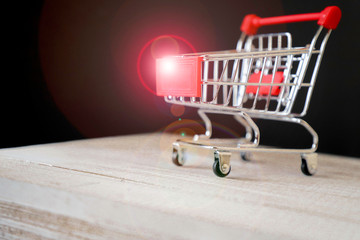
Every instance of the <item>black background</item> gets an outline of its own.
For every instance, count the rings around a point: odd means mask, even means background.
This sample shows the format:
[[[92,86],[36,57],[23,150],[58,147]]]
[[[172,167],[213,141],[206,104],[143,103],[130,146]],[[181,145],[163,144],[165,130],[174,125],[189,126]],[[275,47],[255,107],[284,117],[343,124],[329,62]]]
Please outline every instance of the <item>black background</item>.
[[[161,100],[140,87],[136,80],[135,58],[144,44],[154,36],[164,34],[172,26],[166,26],[164,31],[157,29],[151,31],[148,26],[141,28],[123,19],[138,21],[152,17],[148,14],[163,9],[175,9],[196,19],[196,11],[201,11],[197,19],[207,18],[212,29],[203,33],[208,38],[200,39],[194,43],[198,50],[217,50],[234,48],[239,33],[237,29],[246,13],[254,13],[262,17],[312,12],[318,12],[330,5],[336,5],[341,8],[343,16],[338,28],[331,35],[325,53],[308,113],[304,119],[309,122],[318,133],[320,138],[319,152],[360,157],[360,142],[358,138],[360,134],[359,115],[360,110],[359,47],[359,1],[270,1],[214,1],[131,1],[80,1],[34,1],[20,2],[5,8],[5,31],[4,38],[7,42],[3,47],[5,52],[1,90],[0,148],[11,147],[95,137],[158,131],[178,118],[168,114],[170,108]],[[284,146],[291,145],[300,146],[309,138],[291,126],[259,120],[263,143]],[[123,34],[114,34],[120,38],[127,39],[136,36],[137,32],[148,31],[141,39],[134,40],[134,48],[123,49],[129,56],[129,61],[119,63],[128,67],[126,73],[114,63],[108,46],[107,31],[114,32],[114,28],[124,30]],[[313,22],[302,25],[294,24],[270,28],[266,31],[286,30],[294,35],[294,46],[300,46],[310,38],[314,31],[308,31],[309,26],[314,27]],[[170,14],[154,15],[153,20],[158,22],[177,19]],[[183,118],[199,120],[194,110],[187,109]],[[112,78],[114,74],[121,77],[115,78],[119,87],[108,86],[106,80]],[[72,16],[76,16],[83,25],[71,24]],[[123,8],[131,9],[132,4],[134,10],[126,13],[115,10]],[[62,38],[72,29],[75,34],[68,38]],[[215,117],[216,121],[226,124],[226,120]],[[115,19],[119,20],[107,28],[109,22]],[[178,33],[176,27],[171,34]],[[198,43],[208,39],[204,45]]]

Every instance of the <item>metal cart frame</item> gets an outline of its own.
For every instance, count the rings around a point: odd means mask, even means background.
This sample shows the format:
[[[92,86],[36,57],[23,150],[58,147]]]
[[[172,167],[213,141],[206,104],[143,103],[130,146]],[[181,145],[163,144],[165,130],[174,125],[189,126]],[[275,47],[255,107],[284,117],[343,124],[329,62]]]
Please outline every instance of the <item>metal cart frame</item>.
[[[201,135],[196,135],[191,139],[184,139],[176,141],[173,145],[172,161],[178,166],[182,166],[185,161],[184,153],[187,147],[197,147],[208,148],[214,152],[213,172],[220,177],[224,177],[228,175],[231,169],[230,162],[231,152],[240,152],[243,159],[248,160],[248,152],[272,152],[299,153],[301,157],[301,169],[304,174],[310,176],[316,173],[317,167],[317,156],[315,152],[318,146],[318,136],[315,130],[305,121],[300,118],[306,115],[327,41],[333,29],[335,29],[341,17],[341,10],[337,7],[333,6],[325,8],[321,13],[302,14],[269,18],[260,18],[254,15],[246,15],[241,27],[242,33],[235,50],[188,54],[161,59],[157,63],[157,70],[162,67],[161,63],[169,59],[179,65],[190,61],[193,67],[198,69],[193,76],[192,84],[198,76],[199,88],[191,93],[179,94],[172,88],[168,93],[160,92],[166,102],[199,108],[198,113],[205,124],[206,132]],[[302,126],[312,135],[312,144],[310,148],[304,149],[284,149],[259,147],[260,139],[260,130],[252,118],[257,118],[294,123]],[[207,113],[232,115],[246,130],[245,137],[239,140],[235,146],[221,145],[210,141],[212,134],[212,125]],[[316,20],[320,25],[310,43],[304,47],[292,47],[292,38],[290,33],[256,34],[258,28],[266,25]],[[293,103],[302,95],[301,106],[298,110]],[[315,61],[311,61],[313,55],[317,55]],[[157,71],[157,81],[160,76]]]

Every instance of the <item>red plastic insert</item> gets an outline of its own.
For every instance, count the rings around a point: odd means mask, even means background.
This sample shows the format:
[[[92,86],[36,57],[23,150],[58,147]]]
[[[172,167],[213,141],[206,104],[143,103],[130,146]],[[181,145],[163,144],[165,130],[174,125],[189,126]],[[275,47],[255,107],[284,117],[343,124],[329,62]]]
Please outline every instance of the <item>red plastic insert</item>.
[[[251,75],[248,81],[248,83],[259,83],[261,74],[261,72],[259,72]],[[270,92],[270,85],[266,85],[268,86],[261,86],[259,90],[259,95],[265,96],[269,94]],[[282,83],[284,79],[283,72],[276,72],[275,75],[273,84],[274,83]],[[265,75],[264,73],[261,83],[266,83],[271,84],[272,80],[272,74],[269,74]],[[246,93],[249,94],[249,93],[256,94],[257,90],[259,86],[247,86],[246,89]],[[272,86],[271,91],[271,95],[274,96],[278,96],[280,92],[280,86]]]
[[[156,92],[158,96],[173,96],[196,97],[201,97],[201,57],[195,57],[177,58],[179,57],[170,57],[158,59],[156,61]]]

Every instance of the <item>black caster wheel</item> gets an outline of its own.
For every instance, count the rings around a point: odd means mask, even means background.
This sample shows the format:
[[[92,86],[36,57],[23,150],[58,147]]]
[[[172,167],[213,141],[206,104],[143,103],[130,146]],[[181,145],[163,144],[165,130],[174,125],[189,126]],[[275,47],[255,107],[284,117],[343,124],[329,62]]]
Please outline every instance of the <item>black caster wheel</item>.
[[[228,167],[228,168],[225,172],[220,169],[220,164],[218,159],[215,159],[213,166],[213,171],[216,176],[221,177],[225,177],[229,174],[231,170],[231,166]]]
[[[183,158],[184,157],[180,156],[179,151],[175,148],[173,148],[172,158],[172,162],[176,165],[179,166],[183,166],[184,163]]]
[[[318,160],[317,154],[315,153],[311,153],[309,154],[301,154],[301,170],[303,174],[307,176],[311,176],[315,174],[317,170]]]
[[[301,166],[301,170],[304,175],[308,176],[312,176],[313,174],[314,173],[310,173],[306,160],[304,158],[300,159],[302,160]]]
[[[250,158],[250,154],[247,152],[241,152],[240,155],[242,160],[247,162],[251,161]]]

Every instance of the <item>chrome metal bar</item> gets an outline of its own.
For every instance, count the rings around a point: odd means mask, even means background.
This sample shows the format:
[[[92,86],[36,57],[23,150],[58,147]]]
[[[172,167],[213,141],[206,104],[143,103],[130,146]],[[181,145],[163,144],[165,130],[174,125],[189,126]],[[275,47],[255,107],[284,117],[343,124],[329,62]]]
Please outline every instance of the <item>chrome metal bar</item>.
[[[300,115],[300,116],[304,116],[307,112],[312,94],[315,83],[320,66],[321,61],[325,50],[326,44],[331,33],[331,30],[328,30],[328,31],[324,38],[323,39],[320,49],[320,52],[317,58],[315,66],[313,72],[310,82],[310,86],[308,90],[306,99],[303,110]]]
[[[223,60],[223,70],[222,75],[220,79],[221,82],[224,83],[228,81],[228,68],[229,60],[225,60],[224,62]],[[225,100],[228,92],[228,86],[226,85],[222,85],[223,95],[222,102],[224,103]]]
[[[260,84],[262,83],[264,72],[264,68],[266,63],[267,57],[264,57],[263,61],[262,62],[262,68],[259,80],[259,84],[257,89],[255,97],[253,102],[252,109],[253,111],[255,108],[257,103],[257,99],[259,94],[260,88]]]
[[[209,79],[207,82],[203,82],[203,85],[216,85],[233,86],[269,86],[272,84],[270,83],[256,83],[238,82],[234,83],[230,82],[215,82]],[[291,83],[275,83],[275,82],[271,85],[276,86],[295,86],[299,84]],[[311,86],[311,84],[309,83],[302,83],[301,86]]]
[[[309,51],[309,47],[304,47],[306,48],[299,48],[283,49],[279,50],[263,51],[240,52],[228,53],[226,52],[222,54],[222,53],[215,54],[211,55],[203,55],[204,61],[224,60],[225,59],[241,59],[254,57],[258,58],[268,56],[288,56],[289,54],[298,55],[296,54],[308,53]],[[314,50],[311,52],[316,53],[320,52],[318,51],[320,50]]]
[[[213,77],[214,81],[219,81],[218,77],[219,61],[214,61]],[[217,98],[218,94],[219,89],[220,89],[218,85],[214,85],[213,88],[213,98],[212,103],[216,104],[217,102],[218,96]]]
[[[248,68],[244,77],[241,82],[241,83],[245,84],[243,83],[250,84],[248,83],[250,76],[250,74],[252,67],[254,59],[252,58],[251,58],[248,64]],[[240,109],[243,105],[244,93],[241,98],[241,100],[239,105]],[[243,91],[246,92],[246,88],[244,87]]]
[[[256,147],[259,145],[260,139],[260,131],[257,125],[247,113],[243,112],[226,111],[222,110],[199,109],[198,112],[201,118],[204,122],[206,130],[205,134],[201,135],[195,135],[193,139],[195,141],[197,141],[203,139],[208,139],[211,137],[212,133],[212,127],[211,122],[206,113],[218,114],[233,115],[238,122],[250,128],[246,130],[254,133],[253,137],[254,137],[253,141],[250,143],[246,144],[247,146]],[[251,135],[250,142],[252,138],[252,133]],[[238,119],[243,119],[241,120]]]
[[[209,63],[209,61],[204,61],[203,74],[203,82],[206,82],[208,79]],[[204,86],[203,84],[202,93],[202,102],[206,102],[207,100],[207,86]]]
[[[222,81],[223,82],[224,75],[226,72],[226,80],[227,78],[227,70],[228,62],[226,59],[223,64],[223,70],[221,75],[218,81],[216,80],[213,80],[213,82],[216,81],[217,84],[212,85],[214,86],[213,96],[213,100],[210,102],[213,104],[217,104],[219,95],[220,87],[220,86],[224,86],[223,85]],[[226,65],[225,63],[226,60]],[[213,84],[208,84],[211,85]],[[216,88],[216,92],[215,90]]]
[[[242,33],[237,43],[236,49],[237,51],[241,51],[242,49],[243,44],[246,37],[246,34],[244,33]]]
[[[210,139],[212,135],[212,125],[210,120],[206,114],[206,111],[203,109],[198,109],[198,114],[201,118],[203,121],[205,125],[206,130],[204,134],[200,135],[194,135],[193,139],[194,141],[198,141],[200,139]]]
[[[272,94],[272,90],[274,82],[276,72],[277,72],[278,61],[278,57],[276,57],[275,62],[274,69],[273,67],[273,72],[272,76],[271,83],[269,91],[266,102],[265,111],[267,111],[269,107],[270,102],[270,98]]]
[[[282,49],[282,37],[280,34],[278,37],[278,48],[279,50]]]
[[[289,83],[292,79],[290,75],[291,69],[291,67],[293,63],[293,56],[295,55],[290,55],[290,57],[291,58],[287,59],[287,63],[286,63],[288,71],[284,71],[284,79],[283,86],[280,91],[279,97],[277,105],[275,112],[279,112],[281,107],[281,105],[284,100],[285,91],[289,91],[284,87],[287,86],[293,86],[296,84],[292,83],[293,84]]]
[[[237,78],[239,69],[240,62],[241,61],[236,59],[234,62],[233,70],[231,78],[231,82],[234,83],[235,83]],[[224,102],[224,106],[225,106],[229,105],[231,97],[231,96],[233,89],[233,85],[231,85],[230,88],[228,95],[225,102],[225,99]]]
[[[292,80],[294,84],[299,84],[300,75],[301,75],[305,58],[307,57],[307,54],[302,54],[300,58],[302,59],[299,61],[299,65],[297,67],[296,73],[296,77]],[[290,112],[291,108],[290,107],[290,100],[291,102],[294,98],[295,92],[296,91],[298,90],[295,87],[291,88],[291,89],[288,97],[289,101],[286,105],[285,110],[286,111]],[[279,103],[278,108],[280,108],[280,104]]]
[[[268,51],[270,51],[272,50],[272,39],[273,41],[272,35],[269,35],[268,38],[268,49],[267,47]]]
[[[323,28],[324,27],[320,26],[317,31],[312,40],[309,49],[309,51],[305,58],[304,62],[302,66],[301,73],[299,74],[298,85],[298,86],[294,88],[297,90],[295,90],[291,100],[289,102],[289,106],[287,106],[287,111],[291,112],[292,108],[294,104],[297,93],[300,88],[306,73],[311,57],[314,52],[315,46],[318,38]]]
[[[251,110],[253,109],[242,107],[242,108],[231,106],[227,106],[223,104],[213,104],[201,102],[201,101],[193,103],[189,102],[182,102],[176,100],[176,99],[169,97],[171,98],[165,98],[165,102],[169,103],[182,105],[190,107],[203,108],[203,109],[220,110],[230,111],[239,112],[243,111],[249,114],[262,114],[264,117],[269,116],[279,116],[283,117],[287,116],[287,117],[291,116],[296,117],[300,115],[296,113],[279,112],[271,111],[267,111],[259,109]]]
[[[311,135],[313,140],[310,148],[300,149],[296,149],[292,148],[288,149],[280,148],[269,148],[257,147],[259,142],[255,143],[249,144],[244,144],[236,147],[218,146],[209,145],[185,140],[180,141],[182,144],[187,145],[194,146],[211,149],[212,150],[217,150],[238,152],[271,152],[294,153],[302,153],[300,154],[312,153],[316,151],[318,146],[318,136],[314,129],[305,121],[301,119],[297,118],[284,118],[272,119],[268,118],[271,120],[275,120],[295,123],[300,125],[304,127]],[[261,135],[258,135],[257,140],[259,141]]]
[[[245,136],[245,138],[249,143],[252,140],[253,136],[253,131],[250,125],[241,115],[237,114],[235,115],[234,116],[235,120],[239,122],[242,126],[244,126],[246,132]]]

